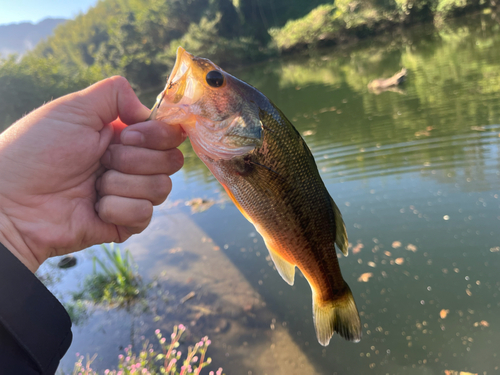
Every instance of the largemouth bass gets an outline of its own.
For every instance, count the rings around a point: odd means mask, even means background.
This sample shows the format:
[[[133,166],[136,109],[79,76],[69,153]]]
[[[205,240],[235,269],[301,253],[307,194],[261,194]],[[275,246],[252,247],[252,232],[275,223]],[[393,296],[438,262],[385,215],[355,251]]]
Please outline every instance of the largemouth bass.
[[[314,325],[319,343],[326,347],[335,331],[347,340],[359,341],[362,335],[359,316],[351,291],[341,274],[334,244],[347,256],[348,242],[345,226],[340,212],[321,179],[312,154],[301,136],[280,110],[265,96],[255,88],[227,73],[207,59],[196,57],[179,47],[175,65],[164,89],[158,97],[150,117],[173,124],[180,124],[189,137],[195,152],[222,185],[236,206],[262,236],[278,272],[288,284],[293,285],[296,266],[300,269],[312,288]]]

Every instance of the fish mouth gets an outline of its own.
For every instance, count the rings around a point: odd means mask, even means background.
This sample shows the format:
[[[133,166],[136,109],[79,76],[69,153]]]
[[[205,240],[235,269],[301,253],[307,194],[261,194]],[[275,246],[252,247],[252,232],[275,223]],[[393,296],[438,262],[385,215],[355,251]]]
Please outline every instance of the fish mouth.
[[[163,91],[158,96],[155,104],[148,119],[148,120],[159,119],[159,115],[163,118],[171,117],[176,113],[183,112],[187,115],[189,105],[194,103],[203,95],[203,91],[200,86],[196,81],[192,73],[193,62],[194,56],[186,51],[185,49],[179,46],[177,50],[176,59],[174,66]]]

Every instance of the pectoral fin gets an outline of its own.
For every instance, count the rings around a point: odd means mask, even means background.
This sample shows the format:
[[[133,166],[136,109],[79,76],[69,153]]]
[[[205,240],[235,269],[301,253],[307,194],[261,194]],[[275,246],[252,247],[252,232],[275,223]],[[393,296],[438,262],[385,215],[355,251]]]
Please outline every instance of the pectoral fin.
[[[295,266],[287,261],[276,252],[270,249],[269,250],[270,255],[275,265],[277,270],[283,279],[290,285],[294,285]]]
[[[333,206],[335,220],[336,230],[336,238],[335,242],[344,255],[347,256],[348,254],[348,237],[346,231],[345,225],[341,214],[339,209],[331,197],[332,206]]]

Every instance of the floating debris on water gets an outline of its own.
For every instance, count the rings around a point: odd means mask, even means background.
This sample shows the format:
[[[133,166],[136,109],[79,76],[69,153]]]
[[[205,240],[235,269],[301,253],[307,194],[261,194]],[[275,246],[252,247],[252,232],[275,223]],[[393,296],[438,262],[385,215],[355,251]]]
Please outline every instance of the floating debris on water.
[[[373,261],[371,261],[367,263],[367,265],[373,268],[377,266],[376,265]]]
[[[306,131],[305,131],[301,134],[304,136],[308,136],[313,135],[317,132],[314,130],[308,130]]]
[[[474,327],[479,327],[477,326],[485,327],[489,327],[489,323],[487,321],[483,320],[479,322],[475,322],[474,325]]]
[[[192,291],[189,293],[180,300],[181,305],[182,304],[191,299],[195,297],[196,293],[193,291]]]
[[[441,319],[445,319],[449,313],[449,310],[447,309],[442,309],[439,314]]]
[[[364,247],[365,246],[361,243],[358,243],[353,249],[352,251],[354,255],[355,254],[356,254],[360,252]]]
[[[412,244],[408,244],[406,247],[406,250],[410,251],[415,252],[417,251],[417,247],[416,246]]]
[[[195,198],[185,202],[185,205],[191,207],[191,212],[194,213],[199,213],[203,212],[207,210],[216,203],[215,200],[209,199],[197,198]]]
[[[395,263],[398,265],[402,265],[404,262],[404,258],[400,257],[400,258],[395,259]]]
[[[373,273],[369,272],[365,273],[363,273],[357,280],[360,282],[368,282],[369,280],[373,275]]]
[[[402,243],[399,241],[395,241],[392,243],[392,247],[395,249],[398,248],[402,246]]]

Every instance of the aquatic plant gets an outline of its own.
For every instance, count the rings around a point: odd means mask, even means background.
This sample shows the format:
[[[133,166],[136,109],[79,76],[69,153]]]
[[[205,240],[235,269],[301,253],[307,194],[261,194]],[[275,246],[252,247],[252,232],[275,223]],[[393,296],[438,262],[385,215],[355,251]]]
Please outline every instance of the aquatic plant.
[[[107,262],[95,256],[93,258],[94,272],[84,281],[84,292],[74,296],[75,299],[81,299],[88,295],[93,302],[98,303],[105,302],[111,304],[126,305],[141,295],[143,292],[140,275],[135,271],[133,261],[129,250],[125,250],[125,254],[123,256],[118,246],[110,243],[109,248],[105,245],[101,245],[108,261]],[[97,264],[100,268],[100,272],[97,271]]]
[[[142,349],[138,354],[134,353],[131,346],[125,348],[125,355],[120,354],[118,358],[118,370],[111,370],[107,369],[102,373],[105,375],[119,375],[140,374],[155,375],[159,374],[174,375],[199,375],[202,369],[211,363],[211,358],[206,357],[207,350],[211,342],[207,337],[202,338],[199,342],[194,345],[189,347],[187,355],[183,357],[182,352],[178,350],[180,338],[186,329],[184,325],[180,324],[179,326],[175,326],[171,338],[170,343],[166,344],[166,338],[162,336],[161,330],[157,329],[155,333],[160,345],[161,351],[157,352],[153,349],[153,345],[146,341],[143,344]],[[78,359],[74,366],[73,375],[98,375],[99,373],[93,370],[90,366],[97,356],[95,354],[91,359],[88,355],[85,365],[83,364],[84,356],[77,353]],[[209,375],[223,375],[221,367],[216,372],[210,371]]]

